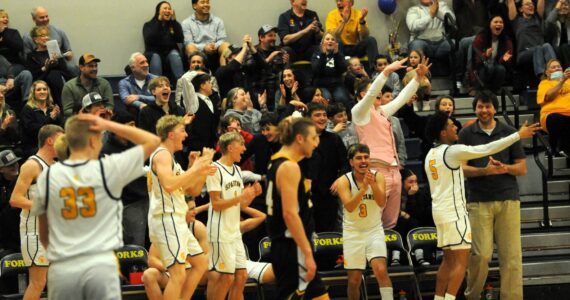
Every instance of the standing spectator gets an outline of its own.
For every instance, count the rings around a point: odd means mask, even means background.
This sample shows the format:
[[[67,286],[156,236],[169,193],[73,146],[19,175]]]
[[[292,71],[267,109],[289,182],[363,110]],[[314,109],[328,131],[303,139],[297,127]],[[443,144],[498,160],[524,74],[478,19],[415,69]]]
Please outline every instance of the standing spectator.
[[[448,63],[451,50],[451,46],[446,39],[444,35],[445,34],[444,21],[446,14],[454,18],[454,14],[444,0],[419,0],[419,4],[409,8],[406,17],[406,23],[410,32],[410,42],[408,46],[408,50],[419,50],[427,56],[435,60],[439,63]]]
[[[403,68],[406,59],[395,62],[385,68],[381,75],[376,78],[373,83],[358,89],[359,102],[352,108],[352,116],[360,143],[368,145],[371,151],[371,157],[370,168],[383,174],[386,181],[386,193],[388,200],[382,216],[384,228],[393,228],[396,224],[400,209],[401,181],[395,138],[388,118],[396,113],[413,95],[416,91],[420,82],[428,72],[429,68],[426,61],[421,62],[416,70],[416,76],[401,92],[395,100],[375,108],[376,99],[390,73]]]
[[[54,103],[49,87],[46,82],[40,80],[34,82],[31,89],[29,99],[27,103],[22,110],[20,114],[21,127],[22,131],[22,147],[24,159],[35,153],[38,149],[37,138],[38,133],[41,127],[47,124],[62,125],[62,115],[59,106]]]
[[[5,85],[5,90],[3,91],[6,95],[7,101],[12,104],[18,115],[28,98],[30,89],[33,79],[32,74],[27,70],[23,70],[18,74],[13,73],[17,68],[4,57],[0,55],[0,84]]]
[[[5,101],[5,87],[0,85],[0,148],[13,148],[18,147],[21,140],[19,129],[19,123],[17,117],[15,113]]]
[[[156,133],[156,124],[159,119],[165,115],[184,116],[184,110],[172,101],[170,101],[170,96],[171,92],[170,83],[167,77],[161,76],[150,81],[149,88],[155,100],[151,102],[140,111],[138,127],[152,133]]]
[[[278,129],[277,127],[279,122],[278,115],[273,112],[264,112],[259,122],[261,129],[261,133],[254,135],[252,140],[246,145],[246,150],[242,156],[242,162],[247,159],[255,156],[253,173],[264,175],[267,173],[267,168],[272,155],[278,151],[280,147]]]
[[[341,139],[346,149],[348,149],[352,145],[358,143],[358,138],[354,126],[352,122],[348,120],[348,115],[347,110],[342,103],[335,103],[328,105],[326,109],[327,115],[330,121],[327,126],[328,131],[336,133]]]
[[[480,299],[488,274],[488,265],[493,255],[493,244],[497,244],[497,249],[500,268],[501,299],[523,299],[522,264],[520,224],[520,198],[516,176],[524,176],[527,170],[526,163],[526,156],[519,140],[507,148],[491,156],[474,159],[463,162],[463,172],[467,180],[468,210],[472,233],[472,242],[467,275],[467,288],[465,292],[467,299]],[[458,143],[468,146],[482,145],[498,140],[518,131],[494,118],[498,104],[497,98],[490,91],[482,91],[474,98],[473,106],[478,122],[467,127],[460,132]]]
[[[370,35],[370,33],[366,18],[368,11],[367,7],[360,10],[353,8],[354,0],[336,0],[337,8],[329,12],[326,19],[326,31],[333,33],[340,42],[342,51],[347,56],[361,57],[368,56],[369,71],[374,70],[374,63],[373,59],[378,55],[378,48],[376,39]]]
[[[285,51],[289,52],[289,61],[294,62],[301,60],[310,60],[313,53],[318,49],[318,45],[323,33],[322,25],[316,12],[311,10],[307,9],[308,0],[290,0],[292,8],[279,16],[278,23],[278,33]]]
[[[514,0],[507,0],[508,5],[509,19],[511,21],[515,35],[517,53],[516,54],[516,62],[517,66],[526,65],[528,64],[533,66],[534,73],[538,79],[541,77],[545,69],[545,65],[549,60],[557,58],[551,44],[545,43],[543,31],[544,0],[538,0],[536,8],[533,0],[521,0],[518,11]]]
[[[155,8],[155,14],[152,19],[144,24],[143,29],[143,36],[145,44],[145,56],[150,59],[150,72],[157,75],[163,75],[163,66],[167,63],[174,78],[177,79],[181,77],[184,72],[182,57],[178,45],[184,43],[184,37],[181,25],[176,20],[175,12],[171,7],[170,3],[166,1],[160,1]]]
[[[219,18],[210,13],[210,0],[192,0],[192,6],[194,13],[182,22],[182,27],[184,35],[184,41],[186,49],[186,53],[192,53],[198,51],[205,53],[208,57],[208,61],[213,64],[209,68],[216,71],[217,67],[225,64],[223,54],[230,44],[225,41],[227,37],[223,21]]]
[[[66,80],[72,77],[67,71],[66,63],[64,58],[58,58],[50,57],[46,44],[50,37],[50,32],[48,27],[44,26],[35,26],[30,33],[35,42],[36,48],[32,51],[28,53],[27,58],[26,65],[32,74],[34,80],[41,80],[45,81],[53,92],[52,95],[56,104],[62,105],[61,95]]]
[[[119,94],[122,101],[128,106],[126,107],[137,108],[132,112],[138,113],[139,110],[144,108],[149,103],[154,102],[154,97],[149,89],[149,84],[151,80],[158,77],[154,74],[149,73],[149,65],[146,56],[139,52],[135,52],[130,57],[128,65],[132,73],[119,82]]]
[[[11,253],[20,252],[19,217],[21,210],[12,208],[9,203],[11,195],[19,175],[19,165],[20,157],[16,156],[12,150],[4,150],[0,152],[0,255],[5,255]]]
[[[92,54],[86,53],[79,58],[79,65],[81,74],[65,83],[62,94],[62,103],[64,115],[67,119],[77,108],[81,106],[81,101],[85,95],[91,92],[98,92],[107,102],[106,106],[112,110],[114,106],[113,92],[110,84],[106,79],[97,76],[98,72],[98,64],[101,60]]]
[[[272,25],[263,25],[258,31],[259,44],[256,46],[257,52],[264,58],[264,62],[260,72],[255,72],[253,81],[253,91],[257,93],[267,92],[267,99],[271,100],[266,103],[269,110],[273,110],[275,108],[275,104],[273,100],[278,90],[278,75],[285,67],[289,61],[289,54],[280,47],[275,45],[278,28]]]
[[[205,73],[209,75],[212,86],[213,94],[215,97],[219,97],[219,87],[217,81],[215,77],[210,70],[206,66],[207,57],[201,52],[195,52],[188,55],[189,65],[189,70],[185,73],[177,80],[175,96],[175,100],[177,104],[187,110],[187,109],[184,105],[183,96],[184,82],[188,83],[194,75],[196,71],[200,71]],[[190,80],[187,80],[188,77]]]
[[[79,73],[79,68],[73,62],[73,54],[70,43],[65,32],[51,24],[47,9],[41,6],[39,6],[32,9],[31,15],[36,27],[37,26],[47,26],[50,33],[50,39],[57,41],[61,52],[66,61],[67,68],[67,72],[76,77]],[[36,48],[36,42],[31,35],[26,34],[23,38],[24,48],[24,54],[26,55],[31,52]]]
[[[549,11],[545,21],[545,40],[552,45],[557,55],[560,59],[564,68],[570,67],[570,47],[569,43],[570,23],[570,6],[566,0],[557,0],[554,9]]]
[[[340,137],[336,134],[325,130],[328,121],[326,109],[322,104],[314,103],[310,103],[307,115],[313,122],[320,140],[319,144],[307,162],[308,167],[307,178],[311,180],[311,190],[314,207],[315,230],[318,232],[339,231],[341,227],[341,220],[340,215],[341,208],[338,200],[331,192],[330,188],[338,177],[349,170],[347,151]]]
[[[313,54],[311,61],[312,68],[314,75],[313,81],[315,86],[321,89],[324,98],[331,100],[333,102],[341,102],[347,107],[353,107],[343,81],[343,75],[347,68],[345,59],[343,53],[339,49],[339,45],[332,33],[325,33],[321,43],[320,49]]]
[[[2,56],[12,64],[14,69],[12,71],[14,75],[18,75],[24,68],[22,59],[23,49],[23,41],[21,35],[17,29],[9,28],[9,16],[6,10],[0,9],[0,56]]]
[[[470,76],[471,86],[482,88],[490,89],[496,92],[498,89],[504,85],[506,77],[512,66],[513,47],[512,41],[506,34],[504,30],[504,21],[500,15],[493,15],[486,27],[475,37],[472,47],[473,52],[472,69]],[[484,86],[480,87],[475,77],[476,74]]]
[[[566,156],[570,155],[570,138],[568,132],[570,132],[570,94],[564,91],[570,90],[570,84],[568,81],[570,74],[570,69],[563,70],[558,60],[552,60],[547,63],[547,67],[545,71],[545,78],[540,82],[537,94],[537,103],[541,105],[540,118],[541,127],[548,132],[549,140],[550,145],[556,156]]]

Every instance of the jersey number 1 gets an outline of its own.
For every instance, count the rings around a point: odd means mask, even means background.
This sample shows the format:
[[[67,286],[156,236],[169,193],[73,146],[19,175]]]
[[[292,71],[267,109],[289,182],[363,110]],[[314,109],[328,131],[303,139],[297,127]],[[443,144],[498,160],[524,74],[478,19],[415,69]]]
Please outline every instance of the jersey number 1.
[[[62,208],[61,213],[64,219],[76,219],[79,213],[82,217],[87,218],[95,216],[97,210],[95,198],[94,191],[92,187],[81,187],[76,190],[71,187],[61,188],[59,195],[63,199],[64,203],[64,208]],[[78,200],[83,203],[83,207],[78,208],[77,203]]]

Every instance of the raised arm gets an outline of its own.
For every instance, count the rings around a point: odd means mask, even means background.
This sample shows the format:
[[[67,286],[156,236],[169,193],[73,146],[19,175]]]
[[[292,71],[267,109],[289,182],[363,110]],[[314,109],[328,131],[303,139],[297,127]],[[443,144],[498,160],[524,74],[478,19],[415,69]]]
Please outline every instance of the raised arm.
[[[507,4],[509,20],[512,21],[517,17],[517,10],[515,2],[515,0],[506,0],[508,1]]]
[[[394,100],[389,103],[385,105],[380,106],[385,116],[388,117],[392,116],[414,96],[419,86],[419,82],[421,82],[429,71],[431,64],[429,64],[429,59],[424,56],[421,62],[416,69],[416,77],[410,81],[402,91],[398,95]]]
[[[192,83],[192,79],[202,73],[198,71],[192,71],[185,74],[177,81],[176,88],[176,103],[181,106],[182,102],[186,112],[194,114],[197,112],[199,105],[199,101]]]
[[[266,218],[266,214],[256,209],[250,207],[246,207],[241,209],[241,211],[249,216],[250,217],[240,222],[240,231],[243,233],[250,231],[254,229],[264,222]]]

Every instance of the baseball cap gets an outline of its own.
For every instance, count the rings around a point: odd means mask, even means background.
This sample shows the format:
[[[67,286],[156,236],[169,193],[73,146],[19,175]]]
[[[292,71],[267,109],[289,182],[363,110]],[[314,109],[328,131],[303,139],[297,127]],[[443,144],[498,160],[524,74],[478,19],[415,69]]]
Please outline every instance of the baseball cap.
[[[242,49],[242,47],[235,45],[231,45],[226,49],[228,50],[224,51],[224,56],[226,59],[230,57],[235,54],[239,53]]]
[[[278,32],[277,31],[277,27],[272,25],[266,24],[262,26],[261,26],[259,30],[258,31],[258,36],[261,36],[266,34],[272,31]]]
[[[0,152],[0,167],[5,167],[10,166],[14,164],[20,160],[21,158],[16,156],[12,150],[4,150]]]
[[[84,65],[88,64],[92,62],[100,62],[101,60],[94,55],[89,53],[85,53],[87,54],[83,54],[79,59],[79,65]]]
[[[83,109],[97,103],[105,103],[108,101],[107,100],[102,98],[102,97],[99,93],[95,92],[92,92],[85,95],[82,100],[82,109]]]

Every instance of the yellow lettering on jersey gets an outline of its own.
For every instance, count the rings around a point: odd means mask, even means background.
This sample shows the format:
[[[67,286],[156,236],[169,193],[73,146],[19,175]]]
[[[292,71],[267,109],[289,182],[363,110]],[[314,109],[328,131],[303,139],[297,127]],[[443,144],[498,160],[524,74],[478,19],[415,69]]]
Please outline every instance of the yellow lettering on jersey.
[[[437,240],[437,233],[414,233],[411,237],[415,240],[426,241]]]
[[[4,267],[9,267],[14,268],[21,267],[25,267],[25,264],[23,259],[18,259],[20,260],[6,260],[4,263]]]
[[[385,235],[385,242],[391,242],[396,241],[398,240],[398,236],[395,234],[389,234]]]
[[[264,249],[268,249],[271,248],[271,242],[269,241],[267,241],[263,243],[263,247]]]
[[[77,218],[78,214],[85,218],[89,218],[96,215],[97,210],[94,191],[93,187],[79,187],[76,192],[72,187],[65,187],[60,190],[59,195],[64,202],[64,208],[61,209],[61,213],[63,218],[68,220]],[[79,200],[83,203],[82,207],[78,209],[77,202],[78,198],[82,198]]]
[[[147,189],[148,193],[151,193],[152,191],[152,171],[148,170],[150,171],[147,171],[147,176],[146,174],[147,180]]]
[[[429,167],[431,175],[433,180],[438,180],[439,177],[438,174],[437,168],[435,167],[436,161],[435,159],[431,159],[433,160],[429,160]]]
[[[365,203],[361,203],[359,206],[359,217],[363,218],[367,217],[367,207]]]

